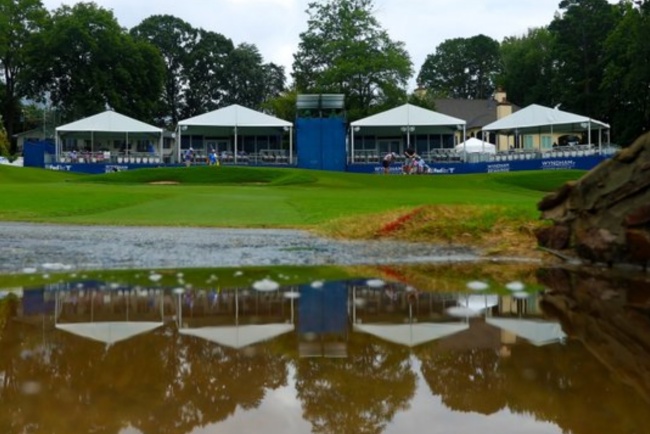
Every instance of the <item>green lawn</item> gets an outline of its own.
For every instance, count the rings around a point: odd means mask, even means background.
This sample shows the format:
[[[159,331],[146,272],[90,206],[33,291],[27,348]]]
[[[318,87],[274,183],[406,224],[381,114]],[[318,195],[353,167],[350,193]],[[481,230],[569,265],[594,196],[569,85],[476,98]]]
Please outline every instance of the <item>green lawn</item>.
[[[381,212],[399,208],[438,204],[500,205],[537,219],[536,204],[546,192],[552,191],[568,180],[577,179],[584,171],[543,171],[472,175],[390,176],[284,169],[221,167],[163,168],[145,169],[102,175],[82,175],[38,169],[0,166],[0,220],[84,224],[188,226],[237,227],[310,227],[341,217]]]

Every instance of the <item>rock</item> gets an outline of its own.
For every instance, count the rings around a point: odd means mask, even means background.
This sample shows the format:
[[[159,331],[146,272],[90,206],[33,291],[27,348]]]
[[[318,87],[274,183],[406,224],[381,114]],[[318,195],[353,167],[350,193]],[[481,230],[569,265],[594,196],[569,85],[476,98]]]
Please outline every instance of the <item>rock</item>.
[[[567,184],[542,199],[538,205],[542,219],[550,221],[553,226],[541,228],[536,234],[540,246],[546,248],[565,252],[568,257],[578,257],[584,260],[599,263],[640,265],[646,268],[650,260],[650,133],[646,133],[638,138],[631,146],[621,151],[611,159],[605,161],[578,180]]]
[[[536,235],[539,245],[548,249],[558,250],[562,250],[568,247],[570,239],[570,229],[565,225],[558,224],[554,226],[542,228],[536,232]]]

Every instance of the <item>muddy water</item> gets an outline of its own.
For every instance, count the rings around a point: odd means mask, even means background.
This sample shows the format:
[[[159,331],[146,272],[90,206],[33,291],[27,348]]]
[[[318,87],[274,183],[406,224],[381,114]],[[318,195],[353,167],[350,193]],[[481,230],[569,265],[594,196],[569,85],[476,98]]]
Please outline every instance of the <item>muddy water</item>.
[[[44,281],[0,292],[0,433],[235,433],[260,431],[290,433],[399,433],[419,431],[433,433],[650,433],[650,285],[648,275],[496,264],[469,265],[387,266],[350,269],[330,279],[315,271],[313,280],[269,267],[262,273],[246,269],[158,272],[149,270],[131,274],[46,276]]]

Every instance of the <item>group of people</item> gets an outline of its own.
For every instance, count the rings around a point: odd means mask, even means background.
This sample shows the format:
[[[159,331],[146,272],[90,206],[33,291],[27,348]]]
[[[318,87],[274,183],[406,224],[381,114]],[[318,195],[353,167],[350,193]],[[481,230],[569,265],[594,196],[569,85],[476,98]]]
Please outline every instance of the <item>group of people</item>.
[[[422,174],[429,173],[430,169],[424,160],[416,153],[414,149],[409,147],[404,152],[405,161],[402,167],[402,174]],[[385,174],[390,174],[390,165],[398,159],[398,155],[394,152],[389,152],[383,157],[382,164]]]
[[[188,147],[183,154],[183,160],[186,166],[189,167],[195,159],[195,155],[193,147]],[[207,161],[208,165],[214,165],[219,166],[220,164],[219,158],[215,149],[212,149],[207,157]]]

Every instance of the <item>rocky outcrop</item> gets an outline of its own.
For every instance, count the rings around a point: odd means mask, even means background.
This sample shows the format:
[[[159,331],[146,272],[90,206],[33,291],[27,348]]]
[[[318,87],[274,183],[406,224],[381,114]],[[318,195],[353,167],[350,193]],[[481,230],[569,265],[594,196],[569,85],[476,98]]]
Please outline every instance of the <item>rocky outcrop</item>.
[[[650,132],[642,136],[631,146],[621,151],[612,158],[602,163],[577,181],[566,184],[556,192],[548,195],[537,205],[542,214],[541,218],[550,221],[551,225],[537,231],[538,244],[542,247],[593,263],[620,264],[634,264],[647,267],[650,261]]]

